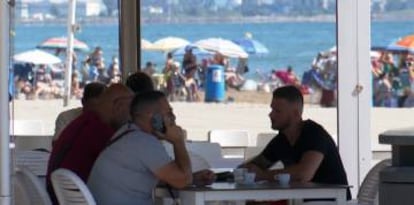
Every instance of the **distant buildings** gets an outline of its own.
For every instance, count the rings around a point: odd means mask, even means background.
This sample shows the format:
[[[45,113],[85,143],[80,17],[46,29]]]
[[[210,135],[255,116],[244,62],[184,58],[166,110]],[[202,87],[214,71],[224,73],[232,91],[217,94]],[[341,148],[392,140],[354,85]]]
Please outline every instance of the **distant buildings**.
[[[166,18],[170,20],[176,17],[182,18],[191,17],[208,17],[212,15],[224,17],[228,16],[232,17],[251,16],[309,16],[325,14],[331,15],[336,13],[336,2],[339,0],[140,0],[141,12],[145,18],[154,19],[161,21]],[[67,14],[67,0],[17,0],[16,11],[16,19],[21,19],[42,20],[58,18],[66,18]],[[117,4],[119,0],[77,0],[76,18],[82,18],[108,16],[117,16],[118,12]],[[371,0],[371,10],[373,14],[384,13],[388,11],[396,11],[401,10],[414,9],[414,1],[402,0]]]
[[[68,10],[68,0],[23,0],[21,1],[16,1],[16,18],[21,19],[44,20],[48,19],[61,18],[66,18]],[[77,0],[76,14],[77,18],[94,17],[104,15],[106,12],[106,8],[104,4],[99,0]]]

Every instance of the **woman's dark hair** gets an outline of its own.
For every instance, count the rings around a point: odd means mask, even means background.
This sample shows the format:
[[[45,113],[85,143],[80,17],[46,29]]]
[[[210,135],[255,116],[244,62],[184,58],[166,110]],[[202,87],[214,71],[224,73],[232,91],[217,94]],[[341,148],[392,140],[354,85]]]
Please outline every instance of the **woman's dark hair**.
[[[143,72],[137,72],[132,74],[127,78],[126,82],[126,86],[129,88],[136,94],[144,92],[156,90],[154,88],[153,82],[150,76],[147,74]]]

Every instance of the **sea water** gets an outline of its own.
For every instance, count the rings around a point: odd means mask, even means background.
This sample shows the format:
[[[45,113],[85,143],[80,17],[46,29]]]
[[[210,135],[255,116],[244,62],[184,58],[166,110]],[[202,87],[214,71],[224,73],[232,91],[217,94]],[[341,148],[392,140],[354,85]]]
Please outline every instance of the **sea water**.
[[[191,42],[206,38],[217,37],[228,39],[236,39],[243,38],[246,32],[252,33],[253,38],[263,43],[269,50],[269,54],[260,56],[250,55],[248,60],[249,70],[247,76],[251,78],[258,78],[257,71],[266,74],[275,69],[283,69],[290,65],[299,76],[306,70],[310,68],[311,62],[318,52],[328,50],[336,44],[336,24],[331,22],[280,22],[278,23],[242,23],[200,24],[144,24],[141,29],[141,37],[152,42],[164,37],[173,36],[184,38]],[[76,33],[75,37],[87,43],[92,51],[94,47],[99,46],[103,48],[106,66],[110,65],[112,56],[119,56],[119,28],[117,23],[104,23],[102,24],[87,24],[81,25],[81,32]],[[12,53],[16,53],[35,48],[41,42],[48,38],[67,35],[66,24],[42,24],[15,24]],[[414,30],[413,22],[406,21],[402,22],[373,22],[371,26],[371,46],[384,46],[403,36],[411,34]],[[149,60],[157,64],[157,69],[161,72],[165,59],[165,53],[154,51],[143,51],[141,57],[142,66]],[[84,58],[87,53],[79,53],[78,66]],[[236,66],[237,60],[231,60],[232,65]],[[177,57],[177,61],[181,62],[181,58]]]

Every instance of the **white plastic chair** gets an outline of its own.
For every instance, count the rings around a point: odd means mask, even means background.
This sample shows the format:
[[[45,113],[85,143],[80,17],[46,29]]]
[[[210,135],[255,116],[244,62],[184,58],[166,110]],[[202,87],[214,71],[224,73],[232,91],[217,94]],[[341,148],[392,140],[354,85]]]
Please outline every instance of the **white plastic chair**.
[[[39,148],[43,148],[51,151],[51,142],[52,136],[45,134],[44,123],[42,120],[13,120],[10,124],[10,133],[12,137],[12,142],[14,145],[16,150],[31,150]]]
[[[201,142],[193,141],[194,142],[190,142],[186,143],[186,144],[188,151],[196,154],[204,158],[208,162],[212,169],[213,168],[234,168],[243,162],[245,160],[242,158],[224,158],[222,154],[221,153],[221,148],[219,144],[217,143],[213,143],[202,141]]]
[[[348,205],[378,205],[378,196],[379,190],[378,192],[379,184],[379,175],[380,171],[389,166],[391,166],[392,162],[391,159],[384,159],[372,167],[365,177],[362,183],[361,182],[361,186],[357,195],[357,200],[353,200],[348,202]],[[321,202],[308,202],[302,204],[306,205],[322,205]],[[325,203],[323,204],[327,204],[329,203]],[[331,204],[333,204],[332,201]]]
[[[391,159],[384,159],[372,167],[368,173],[367,174],[362,183],[357,196],[358,202],[359,205],[371,205],[378,204],[378,200],[379,176],[380,171],[387,167],[391,166],[393,164],[392,163]]]
[[[224,157],[236,157],[243,158],[244,156],[244,150],[248,145],[249,147],[249,136],[248,131],[244,130],[234,130],[228,129],[230,130],[222,129],[224,130],[218,129],[213,129],[215,130],[210,130],[208,133],[208,141],[214,143],[219,143],[222,149],[222,153]]]
[[[12,137],[14,145],[15,150],[29,150],[40,149],[42,148],[47,150],[51,150],[52,145],[52,137],[54,136],[48,135],[37,135],[31,134],[33,135],[12,135]]]
[[[16,151],[15,154],[15,161],[17,166],[24,166],[28,168],[34,175],[42,177],[46,176],[48,162],[50,155],[50,153],[42,151]]]
[[[52,185],[60,205],[74,205],[72,204],[81,205],[97,205],[91,193],[86,185],[76,174],[71,171],[67,169],[60,168],[54,171],[51,176]]]
[[[18,166],[15,171],[14,186],[15,195],[14,199],[16,204],[32,205],[50,205],[52,204],[48,194],[44,185],[42,185],[38,177],[35,176],[28,168],[23,166]]]

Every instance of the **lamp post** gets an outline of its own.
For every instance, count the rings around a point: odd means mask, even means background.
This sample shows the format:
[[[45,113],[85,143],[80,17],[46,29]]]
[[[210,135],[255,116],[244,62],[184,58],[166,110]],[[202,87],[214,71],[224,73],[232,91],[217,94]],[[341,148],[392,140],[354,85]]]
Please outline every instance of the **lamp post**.
[[[63,106],[67,106],[69,100],[71,96],[71,83],[73,56],[73,50],[74,34],[77,29],[77,25],[75,24],[76,4],[76,0],[68,0],[68,9],[67,30],[67,38],[66,63],[66,68],[64,86]]]

